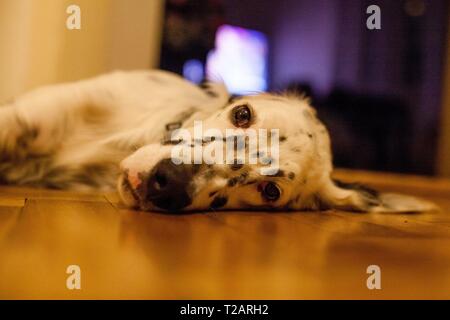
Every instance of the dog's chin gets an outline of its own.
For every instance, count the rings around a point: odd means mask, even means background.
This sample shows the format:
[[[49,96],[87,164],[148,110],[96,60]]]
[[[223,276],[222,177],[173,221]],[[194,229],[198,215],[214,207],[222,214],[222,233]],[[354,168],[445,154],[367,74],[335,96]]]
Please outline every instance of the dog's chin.
[[[121,175],[118,180],[118,182],[117,189],[122,202],[124,205],[130,208],[138,208],[139,206],[139,202],[138,200],[131,189],[130,185],[128,184],[124,175]]]

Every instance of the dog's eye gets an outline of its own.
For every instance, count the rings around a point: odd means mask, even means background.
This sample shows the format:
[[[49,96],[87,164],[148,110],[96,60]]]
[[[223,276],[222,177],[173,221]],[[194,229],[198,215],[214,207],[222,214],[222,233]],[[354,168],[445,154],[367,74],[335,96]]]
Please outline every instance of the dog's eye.
[[[271,201],[276,201],[280,198],[281,192],[279,187],[275,183],[271,182],[265,182],[260,185],[258,189],[260,190],[262,195],[266,200]]]
[[[241,127],[245,128],[249,126],[251,121],[252,116],[251,111],[248,105],[244,104],[245,105],[240,105],[233,108],[232,113],[232,120],[233,124],[237,127]]]

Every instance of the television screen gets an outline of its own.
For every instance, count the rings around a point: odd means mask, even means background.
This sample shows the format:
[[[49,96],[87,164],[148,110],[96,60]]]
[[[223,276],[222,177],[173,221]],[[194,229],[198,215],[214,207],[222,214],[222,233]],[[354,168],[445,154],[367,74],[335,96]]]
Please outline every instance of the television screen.
[[[267,90],[267,60],[268,44],[267,37],[260,32],[256,31],[228,25],[224,25],[218,28],[216,35],[215,47],[208,55],[206,67],[206,75],[209,80],[223,80],[229,91],[234,94],[246,94],[263,91]]]

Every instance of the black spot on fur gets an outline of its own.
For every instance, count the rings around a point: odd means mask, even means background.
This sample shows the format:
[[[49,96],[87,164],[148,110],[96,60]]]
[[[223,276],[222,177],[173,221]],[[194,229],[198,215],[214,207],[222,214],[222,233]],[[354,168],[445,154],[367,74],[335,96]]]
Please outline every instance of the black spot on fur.
[[[364,207],[353,207],[355,206],[340,208],[341,209],[351,211],[359,212],[363,212],[367,211],[371,207],[376,206],[380,204],[379,193],[375,190],[365,185],[358,183],[348,183],[333,179],[335,185],[343,189],[352,190],[357,191],[364,201],[365,202]]]
[[[213,197],[216,193],[217,194],[218,191],[214,191],[209,193],[209,197]]]
[[[177,145],[183,142],[187,145],[187,142],[185,142],[181,139],[176,140],[172,140],[172,133],[176,130],[182,127],[184,121],[190,117],[193,113],[197,111],[197,108],[193,107],[190,107],[189,109],[177,115],[176,120],[165,125],[165,132],[162,140],[161,145]]]
[[[173,131],[177,129],[181,128],[182,124],[182,122],[180,121],[176,121],[178,122],[173,122],[166,124],[165,129],[168,131]]]
[[[230,169],[234,171],[240,170],[244,165],[242,163],[238,163],[236,162],[230,165]]]
[[[242,97],[243,96],[237,95],[231,95],[228,100],[228,104],[230,104],[236,101]]]
[[[290,172],[288,173],[288,177],[290,180],[294,180],[295,178],[295,173],[294,172]]]
[[[212,136],[205,136],[203,140],[204,144],[205,142],[207,143],[211,142],[216,141],[216,138],[218,137]]]
[[[325,211],[331,209],[331,208],[328,204],[323,201],[319,195],[315,194],[313,197],[313,207],[312,209],[321,211]]]
[[[238,178],[236,177],[229,179],[227,183],[227,184],[229,187],[233,187],[237,184],[238,180]]]
[[[219,96],[216,92],[211,89],[211,83],[207,81],[203,81],[205,82],[200,83],[199,86],[205,93],[211,97],[216,98]]]
[[[246,180],[248,176],[248,174],[249,173],[245,172],[240,175],[232,178],[228,180],[227,184],[229,187],[233,187],[237,185],[237,184],[241,184],[245,183]]]
[[[283,136],[280,137],[280,142],[283,142],[287,140],[287,137]]]
[[[373,197],[378,197],[379,195],[378,191],[375,190],[365,185],[358,183],[349,183],[345,182],[335,179],[333,179],[334,184],[340,188],[350,190],[360,191]]]
[[[164,139],[161,144],[164,145],[177,145],[183,142],[182,140],[170,140]]]
[[[273,177],[283,177],[285,176],[285,172],[282,170],[278,170],[278,172],[272,175],[269,176]]]
[[[215,171],[210,169],[211,170],[207,170],[204,175],[204,177],[206,180],[210,180],[215,177],[216,173]]]
[[[52,159],[46,156],[40,157],[31,157],[24,159],[4,162],[0,161],[0,181],[4,184],[11,184],[33,186],[37,186],[40,184],[46,186],[43,181],[50,171],[54,170]]]
[[[215,209],[221,208],[221,207],[225,206],[228,200],[228,198],[227,197],[219,196],[215,198],[214,199],[210,204],[210,208]]]
[[[17,146],[20,148],[26,148],[38,137],[39,133],[39,129],[35,127],[30,128],[24,126],[22,130],[23,132],[17,139]]]

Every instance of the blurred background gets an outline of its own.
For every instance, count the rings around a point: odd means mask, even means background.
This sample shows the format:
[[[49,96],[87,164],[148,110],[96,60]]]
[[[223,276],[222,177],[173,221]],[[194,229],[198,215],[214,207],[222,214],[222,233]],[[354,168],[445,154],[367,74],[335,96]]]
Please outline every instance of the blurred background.
[[[206,78],[223,80],[233,94],[242,94],[263,91],[297,91],[307,93],[331,132],[335,165],[340,167],[423,174],[450,175],[450,5],[448,0],[279,0],[94,0],[0,0],[0,102],[40,85],[80,79],[116,69],[160,68],[178,73],[197,84]],[[366,29],[367,7],[373,3],[381,7],[381,30]],[[66,29],[67,6],[77,4],[81,10],[81,30]]]

